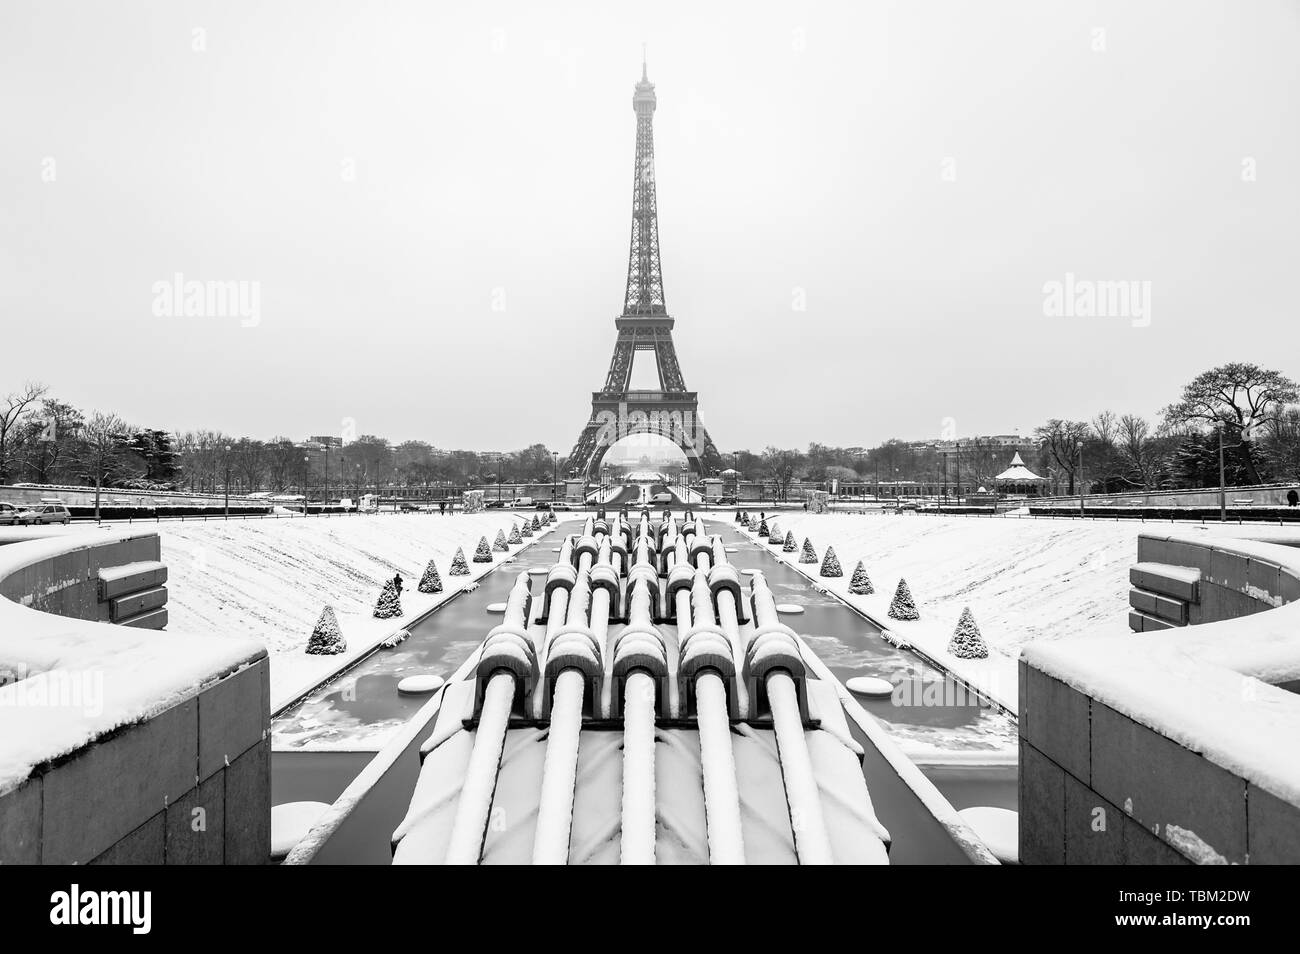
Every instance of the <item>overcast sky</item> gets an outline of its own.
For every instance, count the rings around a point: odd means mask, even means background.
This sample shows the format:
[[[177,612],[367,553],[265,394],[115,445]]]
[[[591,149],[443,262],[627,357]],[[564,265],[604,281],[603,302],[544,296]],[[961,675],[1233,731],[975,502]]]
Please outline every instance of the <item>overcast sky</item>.
[[[32,377],[79,406],[112,409],[139,425],[266,436],[336,433],[348,418],[359,432],[465,448],[510,448],[540,440],[565,453],[580,433],[611,356],[626,274],[635,120],[630,102],[645,41],[659,102],[655,125],[664,286],[682,369],[720,449],[937,437],[948,417],[957,436],[1029,430],[1048,416],[1087,417],[1104,408],[1154,414],[1199,370],[1228,359],[1257,360],[1299,376],[1296,290],[1300,252],[1300,10],[1295,2],[699,3],[48,2],[6,0],[0,10],[0,392]],[[1150,282],[1149,318],[1046,315],[1044,285],[1075,280]],[[160,316],[154,284],[186,279],[259,283],[258,318]]]

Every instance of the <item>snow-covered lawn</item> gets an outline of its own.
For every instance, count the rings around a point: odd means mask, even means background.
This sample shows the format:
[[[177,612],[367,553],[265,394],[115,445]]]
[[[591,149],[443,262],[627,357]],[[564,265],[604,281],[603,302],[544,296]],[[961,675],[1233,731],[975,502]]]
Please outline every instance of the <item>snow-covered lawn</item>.
[[[1035,640],[1127,633],[1128,568],[1136,561],[1138,535],[1157,526],[1133,521],[1108,522],[899,515],[808,514],[797,512],[775,514],[781,534],[792,530],[799,545],[809,537],[820,561],[828,545],[833,546],[845,574],[839,578],[818,578],[819,565],[795,563],[798,553],[780,554],[794,566],[966,680],[1016,712],[1016,658],[1022,644]],[[968,605],[991,652],[987,660],[962,660],[946,652],[958,619]],[[896,621],[886,615],[900,578],[906,578],[920,614],[919,621]],[[848,595],[850,581],[857,561],[862,560],[876,591],[871,596]]]
[[[493,552],[493,564],[469,562],[471,577],[452,577],[447,572],[456,549],[462,546],[469,561],[481,536],[491,540],[532,513],[493,510],[474,514],[384,514],[302,519],[169,523],[160,525],[162,557],[169,569],[169,628],[179,632],[254,638],[265,644],[271,657],[271,700],[273,709],[293,699],[347,662],[357,658],[482,575],[511,554]],[[345,654],[311,657],[302,650],[324,605],[333,605],[348,648]],[[371,613],[381,588],[398,571],[403,576],[402,616],[375,620]],[[445,590],[439,594],[422,594],[416,589],[429,559],[435,559]]]

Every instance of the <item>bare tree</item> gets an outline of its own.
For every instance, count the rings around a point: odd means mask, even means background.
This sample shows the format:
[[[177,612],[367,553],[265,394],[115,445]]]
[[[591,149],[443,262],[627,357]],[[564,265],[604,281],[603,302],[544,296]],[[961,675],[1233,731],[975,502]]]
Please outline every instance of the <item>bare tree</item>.
[[[10,476],[11,458],[23,433],[25,425],[36,407],[36,403],[43,398],[47,390],[45,385],[34,382],[27,382],[20,390],[12,392],[0,401],[0,484],[8,482]]]
[[[1051,419],[1046,424],[1035,429],[1034,435],[1040,442],[1049,459],[1067,478],[1068,483],[1067,494],[1074,494],[1079,458],[1079,450],[1091,430],[1086,422]]]
[[[102,488],[106,481],[118,473],[127,454],[126,446],[130,439],[130,427],[119,416],[96,411],[90,416],[81,429],[78,456],[82,467],[93,480],[95,489],[95,518],[99,519]]]

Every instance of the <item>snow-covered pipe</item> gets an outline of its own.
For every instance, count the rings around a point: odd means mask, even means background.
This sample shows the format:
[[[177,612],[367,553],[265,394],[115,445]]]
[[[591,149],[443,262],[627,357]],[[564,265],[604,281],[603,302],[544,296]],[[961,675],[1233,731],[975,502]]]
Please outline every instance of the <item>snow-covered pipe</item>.
[[[697,623],[693,620],[691,589],[687,586],[679,586],[674,590],[678,631],[682,633],[679,668],[688,691],[679,695],[693,697],[700,740],[710,864],[743,864],[745,860],[736,770],[730,730],[730,710],[725,677],[730,676],[734,693],[735,672],[730,639],[712,623],[712,604],[707,595],[703,597],[704,619]],[[680,566],[674,572],[689,571],[688,566]]]
[[[730,728],[726,689],[722,678],[715,670],[707,669],[700,672],[695,681],[695,695],[700,743],[710,864],[745,864],[745,858],[737,778]]]
[[[822,809],[820,794],[809,755],[794,681],[787,671],[775,670],[766,676],[766,689],[772,713],[782,776],[798,860],[801,865],[828,865],[834,862]]]
[[[532,862],[536,864],[567,864],[572,823],[572,813],[575,794],[576,772],[586,681],[582,672],[569,667],[558,675],[553,691],[548,738],[538,805],[538,815]]]
[[[516,681],[513,673],[502,670],[491,676],[485,691],[474,743],[464,777],[445,860],[446,864],[475,865],[480,861],[496,786],[506,731],[515,695]]]
[[[770,588],[761,572],[753,575],[751,582],[751,598],[755,623],[755,632],[746,651],[745,670],[753,685],[761,680],[775,730],[783,780],[797,855],[801,864],[832,864],[833,860],[818,788],[808,751],[804,728],[807,717],[806,674],[796,634],[780,622]],[[757,708],[755,693],[751,690],[751,703]]]
[[[621,865],[651,865],[655,863],[656,796],[655,791],[655,686],[653,678],[646,671],[638,669],[630,673],[624,685],[624,741],[621,816]]]

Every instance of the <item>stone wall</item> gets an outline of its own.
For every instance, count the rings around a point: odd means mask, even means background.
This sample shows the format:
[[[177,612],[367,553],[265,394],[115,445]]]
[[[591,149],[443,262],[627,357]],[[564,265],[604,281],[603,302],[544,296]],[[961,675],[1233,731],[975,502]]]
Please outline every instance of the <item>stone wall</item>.
[[[1232,732],[1252,733],[1252,696],[1266,692],[1270,720],[1289,720],[1300,727],[1300,702],[1276,691],[1294,687],[1282,678],[1256,684],[1251,659],[1265,659],[1278,672],[1287,672],[1286,655],[1251,656],[1252,647],[1276,645],[1273,632],[1293,632],[1300,608],[1276,609],[1300,599],[1300,554],[1290,547],[1239,539],[1188,539],[1171,534],[1148,534],[1139,538],[1139,563],[1133,568],[1130,623],[1137,634],[1126,639],[1082,640],[1072,646],[1028,648],[1020,662],[1020,858],[1026,864],[1300,863],[1300,800],[1277,778],[1290,772],[1295,749],[1259,753],[1251,738],[1233,742]],[[1222,735],[1209,742],[1198,736],[1197,707],[1211,710]],[[1241,618],[1265,611],[1278,613],[1261,622],[1277,625],[1244,629]],[[1180,627],[1216,623],[1202,638],[1182,637]],[[1214,697],[1201,686],[1224,690]]]
[[[265,863],[270,854],[269,662],[263,650],[159,632],[122,641],[109,621],[155,629],[166,623],[164,569],[157,534],[80,534],[52,537],[37,532],[27,541],[11,536],[0,552],[0,667],[23,654],[7,653],[7,640],[28,651],[50,639],[70,639],[98,649],[98,676],[142,699],[140,715],[115,724],[85,716],[84,741],[33,766],[16,784],[0,785],[0,863],[127,863],[156,864]],[[173,678],[150,667],[148,641],[176,639],[222,644],[211,651],[212,664],[196,682],[189,674]],[[3,731],[12,733],[19,724],[38,743],[56,736],[42,721],[58,718],[67,732],[67,710],[46,709],[18,696],[22,681],[1,689],[9,709]],[[101,660],[116,658],[115,642],[122,642],[124,668],[117,672]],[[150,680],[157,683],[157,701],[149,701]],[[77,620],[73,630],[50,617]],[[29,547],[38,547],[39,559],[24,558]]]

